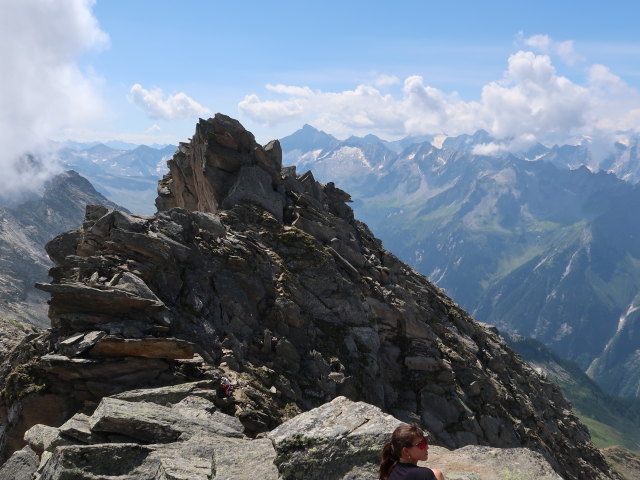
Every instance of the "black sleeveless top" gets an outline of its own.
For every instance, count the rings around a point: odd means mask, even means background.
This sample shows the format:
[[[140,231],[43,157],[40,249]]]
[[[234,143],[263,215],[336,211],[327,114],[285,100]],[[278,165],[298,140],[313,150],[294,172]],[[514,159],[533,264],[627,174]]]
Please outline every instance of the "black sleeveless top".
[[[409,463],[398,463],[393,469],[387,480],[435,480],[435,475],[431,469],[417,466]]]

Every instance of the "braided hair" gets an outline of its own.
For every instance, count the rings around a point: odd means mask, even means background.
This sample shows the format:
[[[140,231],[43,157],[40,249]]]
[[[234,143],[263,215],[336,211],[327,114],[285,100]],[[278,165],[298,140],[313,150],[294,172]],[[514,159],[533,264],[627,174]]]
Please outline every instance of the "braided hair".
[[[381,459],[379,469],[379,476],[380,480],[387,480],[400,459],[403,447],[411,447],[414,439],[424,437],[424,432],[417,423],[413,423],[399,426],[393,432],[390,440],[384,444],[381,454]]]

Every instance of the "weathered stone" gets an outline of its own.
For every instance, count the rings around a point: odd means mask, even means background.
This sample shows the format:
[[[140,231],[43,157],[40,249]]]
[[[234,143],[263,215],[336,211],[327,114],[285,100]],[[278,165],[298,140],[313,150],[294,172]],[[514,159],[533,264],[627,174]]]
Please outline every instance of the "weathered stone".
[[[53,262],[57,265],[63,264],[67,256],[76,254],[77,245],[80,241],[82,234],[80,230],[74,230],[60,234],[46,244],[46,251]]]
[[[242,433],[222,423],[218,423],[208,418],[189,418],[170,408],[146,402],[129,402],[108,397],[103,399],[90,418],[90,427],[92,432],[115,433],[123,435],[149,443],[169,443],[175,441],[183,434],[188,436],[199,433],[203,433],[241,437]]]
[[[286,339],[280,339],[276,346],[276,361],[285,371],[296,372],[300,369],[300,357],[295,347],[291,342]]]
[[[39,480],[85,480],[104,479],[149,480],[157,478],[158,462],[146,462],[147,458],[153,450],[152,448],[136,444],[100,444],[98,445],[76,446],[65,446],[57,448],[53,455],[43,469]]]
[[[158,469],[155,478],[161,480],[167,479],[174,480],[210,480],[212,472],[213,448],[212,443],[213,437],[203,437],[184,442],[180,442],[157,447],[148,459],[158,463]]]
[[[380,348],[380,339],[378,333],[370,327],[351,327],[350,332],[357,344],[364,353],[371,353],[375,354]]]
[[[538,479],[543,480],[562,480],[561,476],[554,470],[546,459],[538,453],[526,448],[516,448],[500,449],[483,446],[468,446],[454,450],[448,450],[442,447],[430,446],[428,462],[420,462],[420,465],[440,469],[447,480],[455,479],[468,480]]]
[[[192,382],[163,387],[131,390],[114,395],[113,398],[133,402],[152,402],[160,405],[175,404],[190,396],[199,396],[212,401],[216,398],[216,393],[213,382],[209,380]]]
[[[240,170],[236,182],[231,188],[228,195],[222,203],[223,208],[231,208],[240,202],[247,201],[258,204],[271,213],[281,222],[283,217],[284,199],[282,195],[272,189],[272,179],[267,172],[258,166],[243,166]]]
[[[282,168],[282,149],[279,140],[271,140],[266,146],[265,144],[264,150],[270,163],[271,167],[277,171],[280,171]]]
[[[146,218],[136,215],[132,215],[121,211],[115,210],[113,213],[113,227],[120,229],[139,233],[145,231],[148,221]]]
[[[98,433],[90,432],[89,416],[82,413],[77,413],[63,424],[59,429],[60,432],[63,436],[71,438],[83,443],[89,444],[102,443],[106,443],[107,437]]]
[[[27,445],[23,448],[13,453],[13,454],[0,468],[0,479],[7,480],[31,480],[38,467],[39,461],[38,455]]]
[[[88,353],[93,356],[99,356],[122,357],[126,356],[152,358],[179,359],[185,359],[192,358],[195,352],[195,345],[188,341],[172,338],[152,338],[130,339],[108,336],[99,340]]]
[[[410,369],[416,370],[429,371],[429,372],[442,370],[445,366],[442,360],[434,358],[429,357],[415,356],[410,357],[405,357],[405,365]]]
[[[72,357],[80,355],[92,347],[102,338],[107,335],[105,331],[92,331],[84,334],[78,334],[68,338],[60,342],[58,349],[60,353],[68,357]]]
[[[212,480],[251,480],[255,479],[274,480],[280,479],[274,461],[276,454],[272,442],[268,439],[245,440],[226,438],[216,438],[212,442],[214,452],[213,463]]]
[[[58,314],[68,312],[85,312],[98,313],[107,312],[111,314],[129,313],[133,310],[152,308],[161,309],[165,306],[156,301],[140,297],[125,291],[113,289],[100,289],[77,283],[73,284],[49,284],[37,283],[36,288],[52,293],[53,297],[50,303]]]
[[[47,450],[51,451],[56,447],[62,445],[69,445],[71,442],[61,437],[59,429],[41,424],[36,424],[25,432],[25,440],[33,450],[41,454],[43,451]]]
[[[288,480],[303,478],[311,480],[333,478],[341,478],[356,465],[374,465],[378,462],[382,445],[389,437],[391,432],[402,423],[396,419],[383,413],[379,408],[360,402],[353,402],[343,397],[338,397],[329,403],[300,415],[284,423],[268,434],[276,449],[275,463],[283,479]]]
[[[195,211],[191,213],[195,221],[199,228],[205,231],[213,238],[218,238],[224,235],[227,232],[222,224],[219,216],[211,213]]]
[[[207,399],[197,396],[189,396],[172,406],[172,409],[176,411],[185,417],[191,419],[201,419],[211,423],[223,425],[228,428],[228,431],[234,431],[241,435],[245,432],[243,425],[237,417],[225,414],[218,410],[213,402]]]
[[[143,374],[144,378],[151,379],[170,367],[167,363],[159,359],[143,358],[111,359],[107,361],[94,359],[76,358],[71,359],[65,356],[52,354],[41,357],[42,368],[46,371],[66,380],[85,379],[101,379],[108,378],[113,381],[120,377],[137,373]]]
[[[143,280],[129,272],[123,272],[119,277],[117,281],[113,286],[120,289],[142,298],[150,300],[159,305],[162,303],[154,293],[149,288]]]

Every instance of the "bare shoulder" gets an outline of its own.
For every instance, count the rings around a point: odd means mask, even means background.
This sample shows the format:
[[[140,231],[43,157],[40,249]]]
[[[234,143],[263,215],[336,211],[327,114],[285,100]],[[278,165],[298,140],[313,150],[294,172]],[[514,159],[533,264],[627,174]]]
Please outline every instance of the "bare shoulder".
[[[431,469],[434,474],[435,478],[438,480],[445,480],[443,473],[440,470],[436,469]]]

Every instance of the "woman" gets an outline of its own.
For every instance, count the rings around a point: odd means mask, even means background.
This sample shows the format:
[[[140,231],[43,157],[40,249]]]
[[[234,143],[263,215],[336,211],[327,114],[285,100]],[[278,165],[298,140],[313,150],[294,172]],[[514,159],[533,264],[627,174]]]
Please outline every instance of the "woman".
[[[421,428],[416,423],[408,425],[402,425],[395,429],[389,442],[385,443],[381,454],[380,473],[380,480],[445,480],[441,471],[417,466],[418,461],[425,461],[428,456],[428,443]]]

